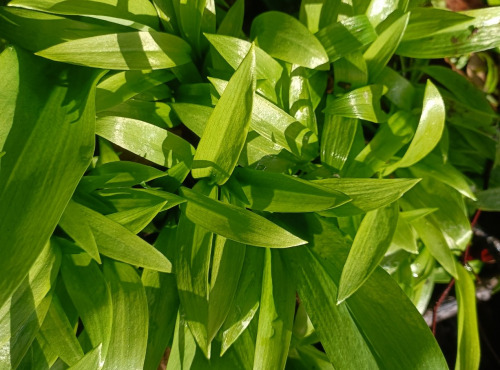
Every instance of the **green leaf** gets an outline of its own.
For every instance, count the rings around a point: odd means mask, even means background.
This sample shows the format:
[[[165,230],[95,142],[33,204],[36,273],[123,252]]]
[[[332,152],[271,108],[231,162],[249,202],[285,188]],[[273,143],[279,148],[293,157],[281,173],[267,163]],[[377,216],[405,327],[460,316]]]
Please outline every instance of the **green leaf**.
[[[349,17],[344,19],[339,22],[333,22],[319,31],[315,35],[320,41],[329,57],[329,61],[333,62],[357,50],[359,50],[376,39],[377,35],[371,23],[365,15],[357,15],[359,16]]]
[[[284,13],[271,11],[262,14],[253,19],[250,35],[252,39],[255,39],[257,45],[273,57],[284,61],[313,69],[321,66],[328,62],[329,58],[319,40],[303,25],[297,20],[291,16]]]
[[[388,28],[384,30],[363,54],[367,64],[370,81],[376,81],[376,80],[395,52],[404,34],[409,18],[410,14],[407,13],[393,22]]]
[[[264,263],[264,254],[265,250],[247,246],[246,249],[244,262],[235,296],[231,305],[225,321],[221,329],[222,336],[221,351],[221,356],[242,336],[249,331],[247,329],[251,323],[259,307],[262,287],[262,274]]]
[[[325,121],[323,127],[321,146],[321,162],[337,169],[341,170],[347,160],[352,147],[357,129],[359,125],[359,120],[355,118],[351,118],[333,115],[331,114],[325,114]]]
[[[263,277],[259,321],[255,351],[254,369],[284,369],[286,363],[290,341],[292,334],[293,318],[295,309],[294,305],[295,297],[295,288],[292,282],[288,277],[287,271],[280,255],[277,251],[273,251],[266,249]]]
[[[73,370],[78,370],[95,369],[99,369],[102,364],[102,345],[99,345],[87,353],[75,364],[68,369]]]
[[[255,91],[255,53],[252,47],[244,60],[231,78],[225,90],[207,122],[196,151],[193,163],[192,175],[196,178],[209,177],[211,182],[221,185],[227,181],[236,165],[241,152],[243,148],[248,131],[252,112],[254,91]]]
[[[243,208],[220,202],[197,193],[192,190],[182,187],[181,194],[188,202],[180,208],[189,220],[209,230],[234,241],[244,244],[263,247],[276,248],[286,248],[304,244],[305,242],[264,218]]]
[[[308,75],[307,71],[304,67],[292,66],[292,70],[290,72],[289,105],[289,113],[305,126],[317,135],[318,131],[317,123],[312,100],[311,99],[311,94],[308,79]]]
[[[254,98],[252,117],[250,127],[265,138],[287,150],[302,159],[308,159],[316,156],[318,149],[318,138],[313,132],[304,126],[293,117],[288,114],[277,106],[266,99],[261,97],[255,93]],[[209,78],[218,92],[222,93],[227,85],[226,81]]]
[[[91,260],[89,256],[82,254],[80,255],[65,255],[62,262],[61,270],[63,282],[84,326],[93,348],[98,348],[100,368],[106,358],[112,333],[113,317],[113,310],[110,291],[107,282],[95,261]]]
[[[419,37],[411,40],[403,40],[396,51],[398,55],[416,58],[440,58],[457,56],[494,48],[500,45],[500,30],[498,26],[500,19],[500,7],[490,7],[482,9],[478,9],[461,12],[459,14],[474,18],[453,26],[442,28],[438,31],[431,29],[423,33],[420,23],[427,20],[423,19],[418,23],[414,22],[414,29],[420,30]]]
[[[137,32],[117,33],[74,40],[61,43],[38,52],[36,54],[49,59],[62,62],[104,69],[133,70],[146,70],[170,68],[191,62],[190,53],[191,49],[185,41],[174,35],[153,31],[147,32]]]
[[[491,188],[477,193],[477,207],[482,210],[487,211],[500,211],[500,188],[496,188]]]
[[[243,23],[244,19],[244,12],[245,4],[244,0],[237,0],[230,8],[224,17],[217,30],[218,35],[225,35],[238,37],[242,32]]]
[[[256,210],[263,210],[271,212],[311,212],[318,211],[339,206],[350,201],[349,197],[340,192],[323,187],[311,182],[292,176],[263,171],[253,170],[245,168],[238,168],[235,172],[236,187],[234,192],[236,196],[240,196],[242,201],[250,208]]]
[[[353,244],[343,268],[339,284],[337,301],[340,303],[357,291],[361,285],[365,282],[382,260],[389,246],[395,232],[398,218],[398,207],[396,201],[389,206],[368,212],[362,221],[354,239]]]
[[[98,117],[96,125],[96,134],[152,162],[169,168],[183,161],[185,166],[190,167],[194,151],[193,147],[186,141],[180,137],[166,130],[142,121],[120,117]],[[144,135],[145,131],[149,135]]]
[[[376,80],[376,82],[387,87],[388,89],[386,96],[389,100],[399,108],[409,111],[413,108],[416,92],[416,90],[409,80],[406,79],[393,69],[389,67],[385,67],[381,72]]]
[[[0,150],[7,153],[1,158],[0,181],[0,239],[3,257],[0,261],[0,306],[4,303],[22,281],[47,242],[84,172],[90,163],[94,148],[94,88],[97,76],[96,71],[51,63],[35,57],[19,49],[9,48],[0,55],[0,107],[16,102],[4,111],[0,119],[3,146]],[[13,77],[4,78],[5,74]]]
[[[352,201],[337,208],[321,212],[322,215],[340,217],[364,213],[389,205],[400,198],[410,189],[418,183],[420,179],[361,179],[339,178],[328,178],[330,179],[316,180],[311,182],[326,188],[341,192],[352,198]]]
[[[68,205],[68,211],[79,215],[80,219],[88,224],[92,232],[100,253],[111,258],[138,266],[145,267],[164,272],[171,272],[171,263],[157,250],[149,244],[135,235],[124,227],[99,213],[75,202],[71,201]]]
[[[206,358],[210,358],[210,347],[211,339],[208,334],[209,274],[213,237],[213,233],[200,225],[195,224],[188,216],[187,212],[183,212],[180,216],[176,242],[177,250],[174,261],[177,285],[182,309],[184,313],[184,319],[189,327],[192,334]],[[199,182],[190,192],[194,195],[208,199],[217,198],[218,188],[208,185],[204,182]],[[184,194],[184,188],[181,193]]]
[[[0,33],[2,37],[30,51],[39,51],[66,41],[108,34],[114,32],[124,32],[131,31],[126,27],[117,25],[107,24],[103,25],[94,23],[88,23],[58,16],[19,8],[0,7]]]
[[[38,335],[43,337],[45,341],[49,343],[52,350],[67,364],[71,366],[77,363],[82,358],[84,354],[71,325],[57,296],[53,296],[51,303]]]
[[[77,2],[70,2],[63,0],[14,0],[9,2],[9,6],[19,7],[29,9],[37,10],[48,13],[67,15],[86,16],[116,23],[134,28],[140,30],[147,30],[151,27],[157,30],[158,26],[157,14],[151,3],[146,0],[128,0],[124,3],[118,5],[112,1],[108,0],[81,0]]]
[[[458,327],[458,348],[455,369],[478,369],[480,364],[480,343],[478,327],[478,322],[476,306],[476,293],[474,281],[466,269],[457,263],[457,270],[458,278],[456,281],[456,293],[458,309],[457,315]]]
[[[380,99],[387,91],[386,87],[382,85],[369,85],[352,91],[342,96],[331,101],[325,108],[324,112],[328,114],[352,118],[358,118],[378,123],[387,121],[387,115],[380,107]]]
[[[174,327],[179,305],[179,300],[176,281],[174,275],[161,273],[150,269],[144,269],[141,279],[144,286],[147,298],[149,311],[148,340],[144,369],[149,370],[156,370],[158,367],[166,349],[172,338],[174,333]],[[163,228],[155,243],[156,247],[170,259],[174,260],[173,254],[176,238],[177,226],[168,226]]]
[[[96,96],[96,110],[99,112],[106,110],[124,102],[142,92],[171,80],[175,77],[170,70],[158,70],[156,71],[124,71],[113,74],[106,78],[97,85]]]
[[[143,367],[146,353],[148,326],[148,311],[147,300],[144,288],[138,275],[133,267],[119,262],[105,260],[103,262],[105,278],[109,285],[111,294],[113,311],[113,324],[111,332],[111,339],[105,363],[103,369],[123,369],[127,368],[142,369]]]
[[[385,175],[389,174],[397,168],[408,167],[418,162],[426,156],[433,150],[440,140],[445,126],[445,109],[443,100],[437,88],[428,80],[426,86],[423,103],[422,112],[418,126],[412,141],[406,152],[400,160],[388,166],[384,171]]]

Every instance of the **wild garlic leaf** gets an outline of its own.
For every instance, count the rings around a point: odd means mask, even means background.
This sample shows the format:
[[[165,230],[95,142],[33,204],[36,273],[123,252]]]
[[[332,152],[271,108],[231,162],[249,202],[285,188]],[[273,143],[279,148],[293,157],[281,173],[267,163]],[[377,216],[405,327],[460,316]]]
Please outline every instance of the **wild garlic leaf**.
[[[82,221],[88,224],[94,237],[96,243],[101,254],[130,264],[149,268],[168,273],[171,272],[171,263],[158,251],[152,246],[119,224],[91,209],[72,201],[68,205],[68,211],[79,215]]]
[[[181,209],[188,219],[200,226],[227,238],[243,244],[262,247],[277,248],[286,248],[304,244],[305,242],[301,239],[288,232],[265,218],[243,208],[229,204],[226,204],[197,193],[192,190],[182,187],[181,194],[187,201],[186,205],[182,205]]]
[[[308,72],[304,67],[296,66],[292,66],[290,73],[289,104],[289,113],[305,126],[317,135],[318,131],[317,122],[311,97],[310,87],[308,81]]]
[[[368,212],[361,222],[343,269],[339,284],[337,300],[340,303],[357,291],[361,285],[365,282],[381,261],[389,247],[395,231],[399,212],[397,202],[395,202],[387,206],[373,211]]]
[[[194,153],[194,148],[184,139],[166,130],[142,121],[121,117],[108,116],[98,118],[96,124],[96,134],[154,163],[170,168],[180,163],[187,167],[191,166],[192,160]],[[144,136],[144,132],[149,133]]]
[[[493,188],[478,192],[477,196],[477,200],[478,208],[487,211],[496,211],[500,210],[500,188],[497,187]]]
[[[360,127],[358,119],[354,118],[344,117],[331,114],[325,114],[325,120],[323,126],[321,146],[321,161],[326,164],[339,170],[343,168],[350,152],[355,138],[356,130]]]
[[[196,178],[208,177],[210,182],[222,185],[227,181],[236,165],[244,145],[251,119],[255,88],[255,50],[251,47],[249,52],[230,80],[225,90],[214,109],[207,122],[196,151],[193,163],[192,175]]]
[[[396,50],[403,36],[409,20],[410,13],[407,13],[396,20],[386,29],[384,30],[363,54],[367,64],[370,82],[376,81],[383,69],[385,67]]]
[[[61,269],[62,279],[67,290],[70,298],[78,313],[83,324],[92,346],[96,348],[100,346],[100,367],[106,358],[109,344],[111,340],[113,320],[113,309],[111,299],[111,293],[107,282],[97,264],[86,255],[81,254],[79,255],[65,255],[62,262]]]
[[[297,20],[291,16],[281,12],[272,11],[261,14],[253,20],[250,34],[252,39],[255,40],[257,45],[273,57],[294,64],[313,69],[320,67],[329,61],[328,55],[318,39],[303,25]]]
[[[259,322],[255,350],[255,356],[253,369],[284,369],[286,363],[290,340],[291,342],[294,311],[295,292],[294,285],[288,277],[287,271],[283,260],[279,252],[266,249],[262,283],[261,303],[259,313]]]
[[[339,22],[333,22],[320,30],[315,35],[324,47],[331,63],[344,56],[362,48],[375,40],[377,35],[371,23],[364,14],[344,19]]]
[[[9,2],[9,6],[31,9],[53,14],[81,16],[95,18],[141,30],[158,29],[158,21],[156,12],[151,3],[146,0],[126,0],[125,2],[118,4],[111,0],[82,0],[69,2],[64,0],[14,0]]]
[[[139,276],[133,266],[109,260],[104,260],[103,265],[104,269],[103,273],[110,290],[113,310],[113,325],[111,329],[111,338],[103,370],[122,368],[143,368],[146,353],[148,326],[148,311],[146,294]]]
[[[416,163],[422,159],[433,150],[440,140],[444,129],[445,121],[445,109],[443,100],[437,88],[428,80],[426,86],[424,97],[422,112],[417,130],[410,145],[402,158],[395,163],[388,166],[383,173],[386,175],[401,167],[408,167]]]
[[[99,369],[102,364],[102,344],[101,344],[85,354],[77,363],[69,368],[71,370],[84,370],[92,368],[93,369]]]
[[[380,99],[387,92],[387,88],[382,85],[369,85],[349,92],[337,98],[330,101],[325,108],[324,112],[328,114],[351,118],[357,118],[367,120],[372,122],[379,123],[387,121],[387,114],[380,108]]]
[[[128,70],[147,70],[171,68],[185,64],[191,61],[189,44],[179,37],[165,33],[153,31],[147,32],[136,32],[116,33],[79,39],[61,43],[37,52],[36,54],[52,60],[91,67],[105,69]]]
[[[234,179],[238,182],[233,184],[229,182],[230,190],[234,185],[234,194],[242,200],[250,209],[273,212],[313,212],[340,206],[350,201],[350,198],[341,192],[318,185],[312,182],[288,175],[242,168],[236,169]]]
[[[217,30],[217,34],[237,37],[241,35],[244,19],[244,10],[245,4],[244,0],[237,0],[229,9],[224,18],[221,22]]]
[[[421,30],[418,38],[407,40],[403,40],[396,51],[396,54],[414,58],[440,58],[457,56],[494,48],[500,45],[500,31],[498,24],[500,21],[500,7],[490,7],[483,9],[478,9],[461,12],[458,14],[474,18],[455,25],[444,28],[440,28],[437,32],[432,29],[427,32],[423,32],[418,22],[414,24],[415,29]]]
[[[69,66],[62,66],[33,56],[19,48],[8,48],[0,56],[0,107],[16,101],[9,110],[4,110],[0,120],[3,135],[0,150],[7,152],[1,159],[0,194],[0,242],[4,256],[0,261],[0,306],[4,303],[22,281],[47,242],[83,174],[90,163],[94,149],[95,85],[98,75],[96,71]]]

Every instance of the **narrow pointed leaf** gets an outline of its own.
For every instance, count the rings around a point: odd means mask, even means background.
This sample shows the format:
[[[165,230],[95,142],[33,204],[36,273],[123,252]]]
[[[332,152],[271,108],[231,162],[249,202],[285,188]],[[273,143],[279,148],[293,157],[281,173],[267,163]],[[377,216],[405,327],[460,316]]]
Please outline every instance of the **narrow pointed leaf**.
[[[148,313],[147,300],[144,288],[136,271],[132,266],[117,262],[105,260],[103,264],[104,268],[104,276],[109,285],[111,294],[113,311],[113,324],[111,332],[111,340],[109,346],[105,364],[103,369],[122,369],[126,368],[141,369],[143,368],[146,353],[148,324]]]
[[[389,206],[368,212],[362,221],[354,239],[352,246],[343,269],[339,284],[338,293],[338,302],[342,302],[358,290],[361,285],[365,282],[381,261],[386,252],[389,247],[396,228],[399,210],[395,201]]]
[[[325,121],[323,127],[321,146],[321,159],[323,163],[340,170],[343,168],[351,150],[355,137],[356,132],[359,126],[359,119],[344,117],[331,114],[326,114]]]
[[[69,209],[79,215],[81,219],[90,226],[100,253],[120,261],[165,272],[171,272],[171,263],[157,250],[152,246],[122,226],[103,215],[84,206],[72,201],[68,206]]]
[[[71,370],[77,370],[96,369],[100,369],[103,363],[102,360],[102,345],[99,346],[86,353],[78,362],[69,368]]]
[[[243,168],[238,168],[235,172],[235,178],[241,187],[244,194],[240,194],[242,199],[250,208],[256,210],[263,210],[273,212],[310,212],[319,211],[339,206],[350,201],[349,197],[338,191],[328,189],[311,182],[292,176],[263,171],[254,170]],[[234,192],[237,196],[239,192]]]
[[[187,199],[187,204],[181,207],[189,220],[213,232],[240,243],[245,244],[263,247],[278,248],[286,248],[304,244],[305,242],[268,220],[254,213],[239,207],[214,200],[183,187],[181,191],[182,196]]]
[[[248,131],[252,112],[255,87],[255,50],[251,47],[246,57],[230,80],[225,90],[207,122],[194,158],[192,174],[194,178],[209,177],[210,181],[222,185],[227,181],[237,163],[238,159],[243,148]]]
[[[174,35],[153,31],[147,32],[137,32],[117,33],[74,40],[62,43],[37,52],[37,54],[46,58],[62,62],[104,69],[133,70],[146,70],[170,68],[185,64],[191,61],[189,45],[185,41]]]
[[[293,322],[295,294],[295,290],[292,281],[288,278],[284,263],[278,251],[272,251],[268,248],[266,252],[263,276],[261,300],[257,338],[255,350],[254,369],[284,369],[288,353],[289,344],[291,339]]]
[[[95,114],[94,101],[95,83],[98,75],[95,71],[52,63],[33,56],[19,49],[9,48],[0,55],[0,108],[15,98],[15,104],[0,117],[2,151],[7,153],[1,158],[0,179],[0,242],[4,258],[0,259],[0,306],[11,295],[24,278],[54,230],[79,181],[90,162],[94,148],[94,120]],[[65,158],[60,162],[54,158]]]

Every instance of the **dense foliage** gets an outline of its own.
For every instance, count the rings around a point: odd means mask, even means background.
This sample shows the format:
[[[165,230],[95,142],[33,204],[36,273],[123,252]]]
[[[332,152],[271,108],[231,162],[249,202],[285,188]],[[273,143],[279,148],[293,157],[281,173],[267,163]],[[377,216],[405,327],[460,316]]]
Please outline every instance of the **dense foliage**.
[[[469,267],[481,268],[476,260],[464,265],[462,255],[473,236],[469,219],[476,209],[499,210],[500,182],[495,92],[499,76],[487,50],[500,47],[500,7],[454,13],[404,0],[303,0],[297,16],[278,11],[265,12],[252,19],[245,18],[243,1],[214,0],[14,0],[0,9],[0,38],[4,39],[0,70],[0,369],[156,369],[161,363],[169,369],[445,369],[448,364],[423,318],[436,282],[455,281],[458,305],[458,342],[457,369],[478,369],[480,354],[475,303],[475,282]],[[471,52],[488,62],[483,91],[441,61],[445,57],[458,71]]]

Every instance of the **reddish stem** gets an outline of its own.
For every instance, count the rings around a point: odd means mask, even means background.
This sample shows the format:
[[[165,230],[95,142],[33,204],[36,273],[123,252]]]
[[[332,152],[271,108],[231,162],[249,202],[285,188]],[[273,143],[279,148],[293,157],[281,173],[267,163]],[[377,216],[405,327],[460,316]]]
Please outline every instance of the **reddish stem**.
[[[432,330],[434,337],[436,333],[437,316],[437,312],[439,308],[448,295],[451,289],[454,285],[455,284],[455,280],[453,277],[450,282],[439,298],[434,307],[433,310]]]

